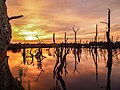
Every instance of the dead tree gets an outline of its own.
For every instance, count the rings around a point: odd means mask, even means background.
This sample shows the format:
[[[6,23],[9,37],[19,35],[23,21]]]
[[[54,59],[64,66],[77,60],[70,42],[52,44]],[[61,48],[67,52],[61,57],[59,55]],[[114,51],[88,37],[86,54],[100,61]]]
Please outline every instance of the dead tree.
[[[66,32],[65,35],[65,39],[64,37],[65,41],[65,44],[62,43],[60,47],[60,49],[55,42],[55,32],[53,35],[53,43],[55,47],[56,51],[55,52],[57,58],[56,63],[54,67],[53,74],[53,78],[56,79],[61,83],[63,90],[66,90],[65,82],[62,76],[63,70],[63,68],[65,72],[65,76],[68,74],[67,69],[67,63],[66,59],[68,52],[69,54],[69,49],[66,48],[66,45],[68,38],[66,38]],[[65,49],[64,46],[63,45],[65,45]]]
[[[98,33],[98,25],[96,25],[96,31],[95,40],[94,41],[95,45],[91,50],[91,51],[93,58],[96,70],[96,79],[98,82],[98,65],[97,61],[98,63],[98,58],[97,45]],[[92,50],[94,50],[94,54],[93,51]]]
[[[110,14],[111,10],[109,8],[108,10],[108,31],[106,32],[107,42],[108,46],[107,49],[108,53],[108,57],[107,66],[106,67],[108,68],[107,79],[107,83],[106,90],[111,90],[110,86],[111,88],[110,81],[111,74],[112,68],[112,43],[110,39]]]
[[[96,25],[96,33],[95,38],[95,42],[97,42],[98,32],[98,25]]]
[[[12,73],[10,71],[8,63],[8,59],[9,57],[7,55],[7,49],[9,45],[11,38],[11,26],[9,22],[9,17],[7,15],[7,11],[6,2],[5,4],[6,0],[0,0],[0,90],[23,90],[23,88],[20,83],[19,81],[18,83],[17,79],[16,81],[12,75]]]
[[[67,69],[67,64],[66,57],[64,57],[64,63],[65,63],[64,67],[65,71],[65,76],[68,74]],[[65,48],[64,53],[65,55],[64,56],[66,55],[67,51],[66,47],[68,46],[66,45],[68,38],[66,36],[66,32],[65,34],[65,38],[64,36],[65,44]]]
[[[53,42],[55,45],[55,33],[53,33]]]
[[[75,26],[73,27],[74,35],[75,35],[75,42],[74,42],[74,57],[75,57],[75,68],[74,68],[73,74],[76,71],[79,72],[77,71],[77,64],[79,63],[77,62],[77,48],[76,49],[77,39],[76,36],[78,31],[80,28],[77,29],[75,30]],[[78,59],[78,61],[81,61]],[[79,57],[78,57],[79,58]]]
[[[107,44],[106,48],[107,48],[108,55],[108,59],[107,64],[106,66],[108,70],[107,75],[107,81],[106,90],[111,90],[111,88],[110,81],[112,80],[110,80],[112,68],[112,44],[113,44],[110,38],[110,23],[111,25],[110,19],[110,15],[111,11],[108,7],[108,22],[103,22],[99,21],[102,23],[103,23],[107,24],[108,28],[108,31],[106,31]]]
[[[73,30],[75,34],[75,45],[77,40],[76,37],[77,33],[80,28],[79,28],[75,30],[75,26],[74,25]]]

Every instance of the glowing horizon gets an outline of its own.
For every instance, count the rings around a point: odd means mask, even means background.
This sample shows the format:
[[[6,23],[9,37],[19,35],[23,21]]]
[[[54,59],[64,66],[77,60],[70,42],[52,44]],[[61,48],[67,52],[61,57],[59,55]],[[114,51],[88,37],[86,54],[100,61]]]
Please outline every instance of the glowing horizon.
[[[61,1],[55,0],[28,0],[30,1],[24,0],[16,1],[12,0],[8,0],[10,1],[7,1],[8,11],[9,16],[20,15],[24,15],[24,17],[17,20],[13,20],[11,21],[12,29],[12,40],[11,42],[21,41],[21,42],[25,40],[28,41],[32,40],[34,41],[39,39],[35,36],[37,36],[42,40],[46,42],[52,42],[52,34],[55,33],[56,33],[56,40],[59,42],[63,42],[64,34],[66,32],[70,42],[74,40],[74,33],[72,29],[75,24],[76,28],[80,27],[80,29],[77,33],[77,41],[80,41],[80,39],[87,40],[91,40],[95,35],[95,27],[97,23],[98,25],[98,37],[102,38],[100,39],[102,40],[104,36],[107,29],[105,24],[101,24],[100,21],[107,21],[107,8],[109,7],[111,10],[111,36],[114,36],[114,40],[115,39],[119,36],[118,34],[120,31],[120,10],[119,12],[120,6],[120,1],[118,0],[98,0],[100,1],[94,0],[59,0]]]

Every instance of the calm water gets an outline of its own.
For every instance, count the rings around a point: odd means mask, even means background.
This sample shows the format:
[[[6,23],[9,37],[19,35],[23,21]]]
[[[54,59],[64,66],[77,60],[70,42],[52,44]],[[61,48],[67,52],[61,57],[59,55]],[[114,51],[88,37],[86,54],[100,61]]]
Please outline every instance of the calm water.
[[[107,76],[107,72],[108,70],[106,66],[108,57],[107,56],[107,50],[103,50],[98,49],[97,61],[96,63],[96,54],[93,52],[89,51],[89,49],[81,49],[79,53],[80,61],[80,63],[78,57],[77,53],[75,56],[74,51],[74,49],[69,49],[69,54],[67,54],[66,59],[66,70],[63,66],[62,73],[60,71],[59,75],[61,75],[65,83],[66,90],[106,90],[107,82],[108,84]],[[54,49],[46,49],[42,49],[42,55],[46,57],[40,62],[37,62],[37,60],[34,56],[33,59],[34,59],[32,63],[31,64],[32,58],[29,57],[27,58],[26,59],[25,65],[23,62],[23,57],[22,55],[23,51],[22,51],[18,53],[14,53],[10,51],[8,51],[9,59],[9,63],[11,71],[14,77],[18,77],[19,75],[18,73],[21,67],[23,71],[22,82],[22,84],[26,90],[30,87],[30,90],[63,90],[62,84],[60,82],[57,78],[58,74],[53,78],[53,73],[54,69],[57,59]],[[120,90],[120,50],[117,50],[116,53],[113,51],[113,60],[111,76],[111,80],[108,86],[112,89],[110,90]],[[28,56],[32,55],[30,53],[33,55],[36,55],[36,49],[29,49],[27,50],[26,51],[26,55]],[[65,75],[65,70],[69,73]],[[60,65],[60,61],[57,66],[59,67]],[[29,85],[28,82],[28,81],[30,81]],[[64,51],[63,54],[64,56]],[[76,56],[76,60],[75,58]]]

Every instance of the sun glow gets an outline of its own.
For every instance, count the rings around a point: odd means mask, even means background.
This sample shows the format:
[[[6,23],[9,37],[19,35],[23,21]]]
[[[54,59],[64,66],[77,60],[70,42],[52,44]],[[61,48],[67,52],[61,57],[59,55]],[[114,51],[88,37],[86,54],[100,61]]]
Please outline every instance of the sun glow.
[[[37,40],[37,38],[33,36],[27,36],[26,35],[25,40]]]
[[[23,32],[18,33],[21,35],[33,35],[37,34],[37,32],[25,31]]]

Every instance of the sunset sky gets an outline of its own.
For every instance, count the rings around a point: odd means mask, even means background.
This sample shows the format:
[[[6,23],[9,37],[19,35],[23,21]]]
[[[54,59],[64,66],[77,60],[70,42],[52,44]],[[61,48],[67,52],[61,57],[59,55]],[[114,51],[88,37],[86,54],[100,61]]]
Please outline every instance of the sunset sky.
[[[46,43],[48,42],[52,42],[52,34],[55,33],[56,33],[56,41],[60,42],[64,42],[63,41],[65,31],[67,33],[68,41],[69,42],[71,42],[74,38],[74,33],[72,29],[75,24],[75,28],[80,28],[77,34],[77,41],[81,40],[79,39],[85,40],[89,39],[90,41],[95,35],[95,27],[97,23],[98,25],[99,39],[100,37],[102,41],[104,36],[107,29],[107,25],[105,24],[100,23],[100,21],[107,21],[107,8],[110,8],[111,10],[111,31],[113,32],[110,34],[114,36],[114,40],[119,36],[120,30],[120,0],[7,0],[8,13],[9,17],[19,15],[24,15],[24,17],[19,19],[10,21],[12,26],[12,42],[20,42],[26,40],[26,41],[31,40],[38,40],[36,36],[38,36],[40,39],[41,40]]]

